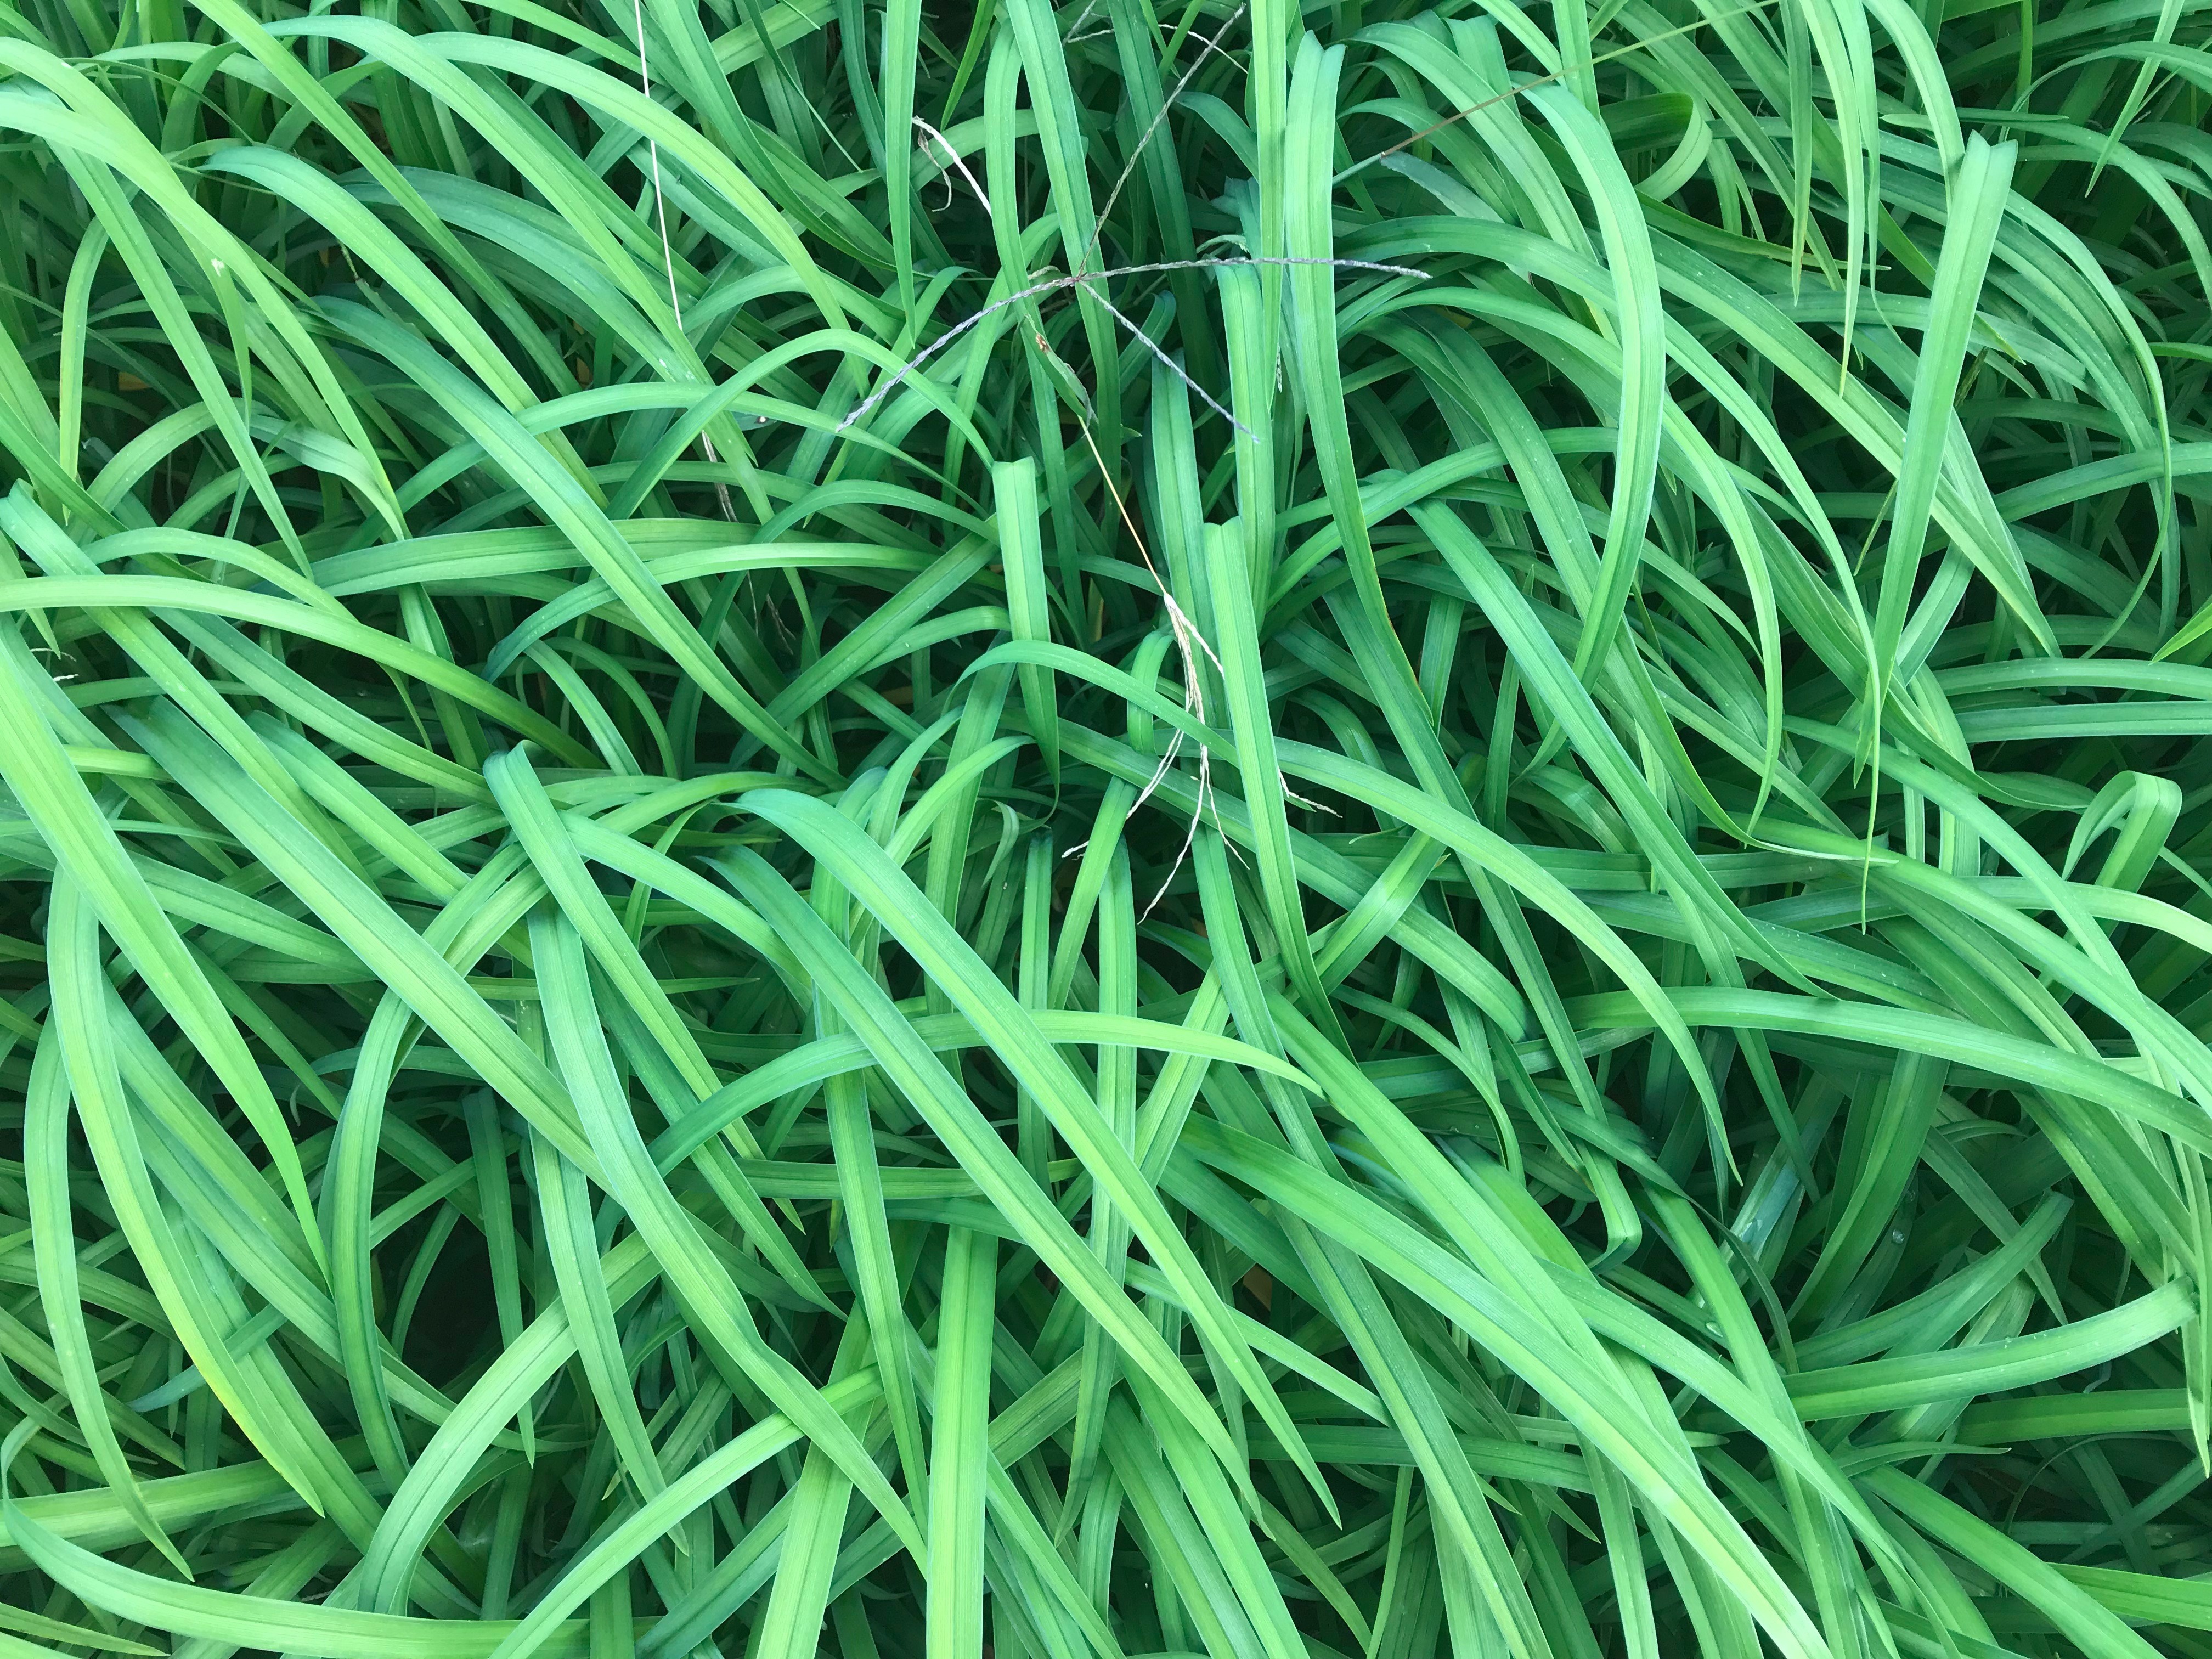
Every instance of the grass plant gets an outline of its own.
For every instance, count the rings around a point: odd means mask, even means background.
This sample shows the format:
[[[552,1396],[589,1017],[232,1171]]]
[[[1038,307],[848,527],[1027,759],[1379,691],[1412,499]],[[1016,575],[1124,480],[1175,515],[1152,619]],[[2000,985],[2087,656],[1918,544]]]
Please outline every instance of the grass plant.
[[[2211,15],[2193,0],[15,0],[0,42],[0,1652],[358,1659],[2101,1659],[2212,1655],[2212,1048]]]

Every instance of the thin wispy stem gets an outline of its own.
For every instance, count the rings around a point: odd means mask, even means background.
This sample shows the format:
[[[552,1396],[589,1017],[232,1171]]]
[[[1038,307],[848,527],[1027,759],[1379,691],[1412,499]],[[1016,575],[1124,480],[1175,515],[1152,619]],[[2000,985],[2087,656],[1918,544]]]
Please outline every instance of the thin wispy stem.
[[[1097,213],[1091,234],[1085,248],[1079,267],[1086,270],[1110,215],[1146,149],[1205,60],[1206,50],[1218,50],[1219,41],[1249,10],[1250,0],[1242,0],[1237,8],[1207,41],[1155,113],[1130,153],[1103,207]]]
[[[1125,266],[1108,270],[1057,276],[1029,286],[972,313],[908,360],[840,422],[837,430],[842,431],[864,418],[906,380],[973,328],[1003,310],[1047,294],[1128,276],[1253,264],[1320,265],[1427,280],[1427,273],[1411,267],[1358,259],[1259,256],[1162,262]]]

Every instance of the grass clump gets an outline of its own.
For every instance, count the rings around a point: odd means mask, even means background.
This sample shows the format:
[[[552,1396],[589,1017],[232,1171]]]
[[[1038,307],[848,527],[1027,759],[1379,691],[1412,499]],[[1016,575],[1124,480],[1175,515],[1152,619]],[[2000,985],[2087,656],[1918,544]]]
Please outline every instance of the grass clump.
[[[2130,1656],[2212,1654],[2208,1467],[2212,716],[2205,13],[2192,6],[1416,0],[613,3],[42,0],[0,19],[0,1650],[401,1659],[977,1659]]]

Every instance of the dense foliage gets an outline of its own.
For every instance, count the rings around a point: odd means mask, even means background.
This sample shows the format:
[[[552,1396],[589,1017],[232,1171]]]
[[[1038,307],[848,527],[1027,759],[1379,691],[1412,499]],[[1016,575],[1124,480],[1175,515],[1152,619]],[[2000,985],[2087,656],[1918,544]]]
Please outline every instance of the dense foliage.
[[[1419,1659],[2212,1655],[2212,272],[2208,14],[2184,0],[978,0],[22,1],[0,10],[0,1653],[841,1659]]]

